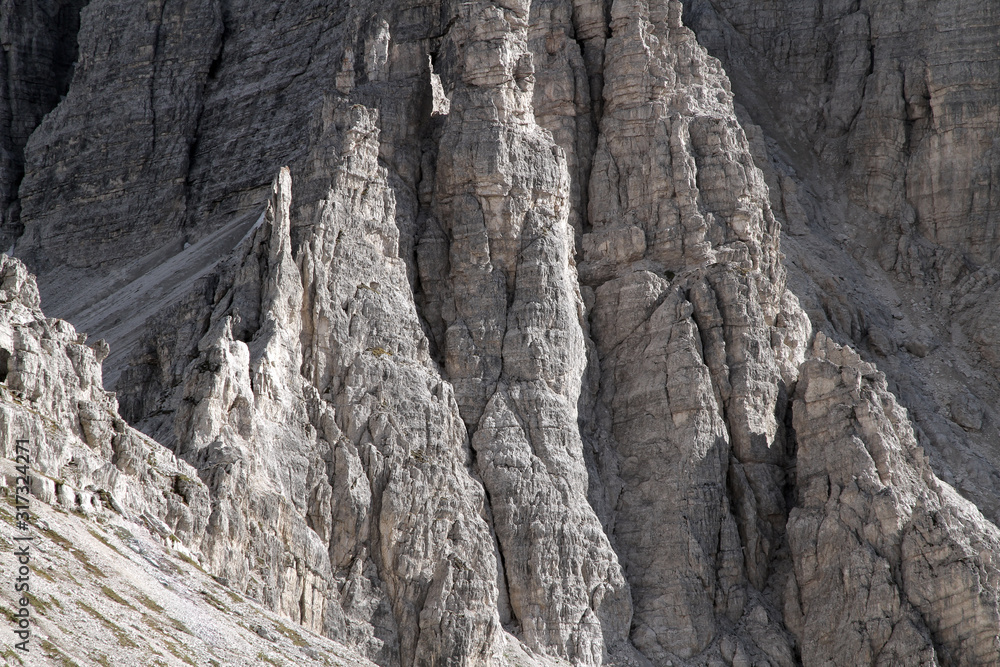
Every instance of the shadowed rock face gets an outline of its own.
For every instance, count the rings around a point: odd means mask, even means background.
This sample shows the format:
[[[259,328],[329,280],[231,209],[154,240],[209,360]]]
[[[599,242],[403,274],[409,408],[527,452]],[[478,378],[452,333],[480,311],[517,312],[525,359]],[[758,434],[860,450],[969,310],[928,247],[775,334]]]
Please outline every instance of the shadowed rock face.
[[[89,0],[41,0],[37,2],[8,0],[0,4],[0,32],[3,52],[0,58],[0,247],[7,249],[22,233],[18,188],[25,173],[24,152],[27,141],[47,113],[53,109],[67,93],[77,59],[77,35],[80,25],[80,12]]]
[[[731,61],[739,85],[763,85],[755,99],[761,122],[788,124],[787,141],[811,151],[828,169],[837,170],[852,202],[881,216],[887,245],[878,255],[884,268],[908,261],[904,246],[895,247],[900,239],[915,236],[960,253],[979,264],[994,261],[997,249],[996,196],[991,194],[997,156],[993,138],[997,129],[998,77],[996,65],[1000,52],[989,38],[1000,24],[1000,14],[994,4],[967,0],[945,8],[916,2],[783,2],[747,3],[730,0],[712,3],[690,0],[684,4],[706,47],[720,57]]]
[[[997,395],[996,262],[998,207],[993,192],[997,114],[997,45],[983,35],[995,33],[1000,17],[992,3],[963,2],[944,7],[882,2],[707,2],[685,1],[685,17],[702,44],[723,62],[732,81],[755,159],[768,183],[772,207],[788,235],[784,240],[790,285],[816,329],[856,348],[888,374],[889,386],[911,413],[920,445],[929,453],[934,471],[997,522],[1000,515],[995,490],[1000,473],[995,410]]]
[[[981,147],[992,109],[982,77],[944,65],[969,50],[988,63],[990,11],[974,4],[948,16],[833,3],[572,2],[277,3],[260,0],[92,0],[80,14],[79,55],[66,97],[22,141],[26,176],[11,199],[20,212],[16,252],[37,274],[46,309],[108,339],[89,351],[69,323],[41,316],[37,286],[20,260],[5,259],[0,340],[10,393],[0,393],[4,452],[11,453],[21,419],[39,434],[38,456],[58,488],[39,481],[38,498],[137,517],[180,539],[206,570],[290,621],[347,644],[382,666],[564,663],[598,665],[988,664],[999,660],[994,423],[995,378],[975,385],[975,351],[991,351],[992,199],[950,189],[941,174],[993,159]],[[896,122],[894,76],[913,79],[903,47],[911,33],[926,55],[925,82],[899,99],[918,110]],[[43,31],[76,30],[22,9]],[[118,393],[117,404],[100,387],[100,361]],[[38,84],[14,72],[11,91]],[[954,323],[933,316],[938,303],[954,314]],[[0,22],[5,46],[16,33]]]

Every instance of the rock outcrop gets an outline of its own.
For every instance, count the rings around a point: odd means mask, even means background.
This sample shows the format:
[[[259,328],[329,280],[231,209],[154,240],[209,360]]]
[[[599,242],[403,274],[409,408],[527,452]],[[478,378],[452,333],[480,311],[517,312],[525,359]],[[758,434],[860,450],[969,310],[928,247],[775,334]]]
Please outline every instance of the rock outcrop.
[[[289,621],[278,613],[263,608],[259,602],[234,592],[224,579],[212,577],[176,541],[166,540],[154,529],[112,512],[80,514],[69,504],[45,503],[33,498],[29,500],[31,570],[28,593],[32,635],[26,638],[28,653],[14,648],[24,635],[3,643],[0,653],[5,665],[39,666],[71,664],[102,667],[109,664],[211,665],[286,664],[317,666],[336,664],[364,667],[374,665],[346,647]],[[0,548],[6,556],[24,547],[25,531],[18,529],[13,506],[0,504]],[[0,592],[0,604],[6,618],[20,608],[20,594],[11,586]],[[17,473],[13,460],[2,462],[0,472],[5,479],[15,480]]]
[[[272,197],[253,230],[213,277],[214,290],[204,292],[204,335],[187,339],[190,349],[172,348],[166,357],[191,359],[173,383],[162,387],[164,409],[176,410],[170,441],[178,455],[196,464],[212,495],[213,506],[203,549],[213,570],[296,621],[350,642],[384,664],[431,661],[444,655],[461,664],[487,662],[496,650],[499,628],[495,543],[484,517],[484,490],[471,478],[469,441],[452,391],[435,368],[409,292],[405,266],[398,258],[393,198],[377,160],[375,114],[361,106],[331,108],[330,125],[344,131],[344,148],[328,145],[315,159],[325,160],[332,176],[327,197],[308,225],[300,225],[303,243],[297,260],[292,257],[290,235],[291,176],[284,168],[274,182]]]
[[[115,394],[103,390],[100,361],[107,355],[107,344],[101,339],[88,348],[85,334],[78,334],[69,322],[46,318],[40,309],[36,282],[21,262],[4,255],[0,257],[0,417],[0,435],[5,459],[15,460],[16,440],[28,440],[30,447],[32,493],[43,501],[87,514],[116,511],[151,526],[164,537],[179,541],[189,549],[197,549],[208,519],[209,495],[194,469],[147,436],[132,428],[118,415]]]
[[[832,3],[823,2],[751,4],[737,1],[711,2],[685,0],[685,17],[708,50],[723,61],[744,111],[744,125],[754,138],[754,159],[765,172],[774,211],[790,234],[784,244],[793,288],[817,328],[877,360],[918,425],[917,435],[936,472],[979,506],[995,523],[1000,517],[994,490],[1000,473],[992,444],[1000,434],[994,430],[997,385],[992,323],[992,279],[998,211],[990,186],[994,179],[997,92],[995,63],[1000,53],[989,37],[1000,23],[993,4],[973,1],[955,4],[948,12],[889,2]],[[967,415],[963,405],[982,406],[984,420]],[[959,402],[958,418],[950,405]]]
[[[886,388],[884,376],[848,348],[842,348],[818,334],[815,357],[804,363],[793,407],[797,449],[798,504],[789,517],[788,536],[796,572],[786,599],[786,619],[800,639],[804,664],[941,665],[977,665],[995,662],[999,646],[996,629],[1000,620],[1000,588],[997,583],[1000,530],[934,475],[914,436],[907,416]]]
[[[661,0],[363,3],[91,0],[80,15],[78,58],[66,97],[39,123],[17,114],[31,138],[0,128],[25,170],[4,227],[39,280],[47,308],[108,339],[88,349],[71,324],[42,317],[34,283],[18,260],[4,259],[0,408],[6,456],[16,432],[29,431],[39,446],[39,499],[144,522],[168,542],[174,539],[212,575],[288,621],[346,644],[382,667],[425,665],[979,665],[1000,661],[997,561],[1000,556],[996,399],[995,232],[998,209],[989,192],[994,101],[987,91],[991,9],[971,0],[949,16],[901,10],[889,3],[768,3]],[[41,83],[8,68],[9,90],[63,90],[56,73]],[[970,73],[949,64],[968,52],[978,64]],[[0,21],[3,43],[27,43]],[[912,42],[921,45],[921,64],[903,57]],[[39,19],[47,35],[73,26]]]
[[[777,261],[777,227],[769,208],[766,189],[737,122],[724,76],[716,61],[706,57],[680,20],[680,5],[671,4],[659,16],[637,4],[619,3],[613,10],[605,63],[604,112],[590,183],[590,232],[583,237],[584,257],[580,272],[593,290],[593,331],[601,377],[596,403],[607,415],[601,444],[618,454],[614,532],[626,562],[636,607],[631,640],[654,663],[700,655],[735,630],[757,655],[770,652],[777,664],[791,664],[794,654],[762,595],[780,544],[786,510],[782,493],[786,455],[781,423],[785,399],[777,349],[803,344],[808,333],[804,324],[787,331],[777,320],[785,303],[783,271]],[[735,629],[747,613],[763,619],[760,627]],[[800,314],[794,305],[782,317],[793,322]]]

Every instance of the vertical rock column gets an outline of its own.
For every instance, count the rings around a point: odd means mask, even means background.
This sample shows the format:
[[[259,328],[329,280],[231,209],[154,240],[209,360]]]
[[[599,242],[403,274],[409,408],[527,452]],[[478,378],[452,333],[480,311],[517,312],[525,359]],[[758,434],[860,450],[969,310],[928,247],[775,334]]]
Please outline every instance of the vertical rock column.
[[[604,109],[590,183],[589,232],[583,236],[582,281],[594,290],[592,323],[602,371],[599,401],[610,410],[608,429],[620,456],[621,493],[617,501],[614,533],[632,586],[635,611],[631,640],[649,659],[661,662],[717,650],[781,664],[793,663],[790,638],[782,631],[779,608],[763,594],[782,538],[785,510],[782,495],[784,448],[780,419],[785,404],[779,389],[784,380],[777,362],[787,335],[803,337],[803,326],[788,333],[775,326],[785,303],[789,322],[804,320],[794,303],[784,299],[784,275],[778,259],[778,229],[769,207],[766,187],[736,117],[727,80],[718,62],[707,55],[680,21],[680,2],[614,2],[604,68]]]
[[[332,488],[333,525],[329,551],[335,574],[343,589],[341,603],[350,633],[363,622],[371,625],[378,641],[397,641],[384,630],[387,622],[396,627],[399,665],[485,665],[493,660],[500,634],[497,599],[495,547],[484,514],[484,490],[470,477],[471,451],[452,388],[439,375],[428,353],[429,345],[418,319],[403,260],[399,256],[395,201],[385,168],[380,165],[376,111],[330,99],[318,123],[313,165],[331,177],[326,197],[315,206],[315,217],[300,229],[303,240],[298,259],[303,279],[303,374],[316,395],[314,421],[332,448],[329,471]],[[392,610],[388,620],[378,610],[382,598]]]
[[[441,312],[441,321],[430,323],[442,334],[445,366],[476,453],[476,467],[486,487],[502,559],[515,632],[531,648],[587,664],[602,664],[608,648],[626,638],[631,614],[628,592],[617,558],[587,500],[587,476],[577,418],[577,402],[587,355],[582,326],[583,308],[572,261],[573,233],[569,223],[569,186],[566,159],[549,134],[536,125],[532,111],[533,59],[527,47],[528,3],[466,3],[447,38],[458,58],[451,107],[439,146],[434,203],[435,223],[418,248],[422,283],[441,300],[427,312]]]
[[[325,473],[327,445],[309,422],[305,388],[298,371],[302,356],[300,347],[302,283],[291,252],[289,226],[292,176],[283,168],[274,182],[270,199],[256,226],[221,267],[208,329],[198,342],[195,358],[186,366],[175,421],[176,453],[194,465],[211,492],[212,512],[201,547],[209,569],[228,578],[232,584],[292,619],[318,630],[323,628],[328,596],[336,596],[330,588],[330,566],[324,537],[329,534],[329,522],[314,521],[316,501],[331,494]]]
[[[578,250],[586,219],[588,178],[597,137],[597,126],[603,101],[601,96],[603,60],[607,29],[602,2],[595,0],[580,0],[574,3],[555,0],[536,0],[531,3],[528,42],[535,66],[535,81],[532,100],[533,114],[538,125],[551,132],[555,142],[565,151],[569,178],[569,222],[574,231],[576,250]]]

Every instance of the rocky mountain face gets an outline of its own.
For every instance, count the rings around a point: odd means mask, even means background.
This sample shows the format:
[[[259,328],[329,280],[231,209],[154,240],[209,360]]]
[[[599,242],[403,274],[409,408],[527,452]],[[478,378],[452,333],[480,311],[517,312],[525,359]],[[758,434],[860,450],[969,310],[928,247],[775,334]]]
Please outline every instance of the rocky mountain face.
[[[680,0],[273,2],[269,0],[4,1],[0,2],[3,237],[15,245],[0,267],[0,432],[5,459],[19,437],[33,443],[35,499],[97,523],[141,524],[152,542],[192,560],[253,609],[326,638],[379,665],[983,665],[1000,663],[1000,438],[994,406],[1000,397],[995,174],[1000,16],[990,3]],[[84,664],[73,637],[48,625],[49,644]],[[212,605],[221,628],[238,613]],[[90,348],[77,329],[103,338]]]

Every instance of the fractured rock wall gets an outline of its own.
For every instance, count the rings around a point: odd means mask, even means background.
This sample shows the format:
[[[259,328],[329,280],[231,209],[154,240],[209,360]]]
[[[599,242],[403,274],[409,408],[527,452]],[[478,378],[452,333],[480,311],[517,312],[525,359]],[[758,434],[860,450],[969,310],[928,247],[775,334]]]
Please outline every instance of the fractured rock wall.
[[[897,3],[875,0],[849,3],[828,1],[747,3],[731,0],[709,3],[692,0],[685,3],[706,46],[722,58],[732,61],[738,77],[764,84],[754,101],[765,123],[788,123],[787,139],[814,151],[821,161],[844,170],[848,194],[855,203],[882,216],[891,243],[879,251],[888,269],[908,242],[895,249],[898,239],[912,232],[981,263],[995,258],[997,200],[990,193],[997,158],[992,140],[998,121],[995,111],[998,102],[996,64],[1000,54],[993,39],[1000,17],[994,4],[969,0],[944,7],[918,2]]]
[[[68,95],[30,136],[18,201],[25,228],[15,248],[36,271],[57,312],[94,324],[108,339],[123,415],[157,441],[139,436],[113,415],[105,420],[184,472],[164,495],[160,477],[131,465],[130,503],[180,535],[210,571],[288,618],[350,644],[381,665],[568,663],[588,665],[988,664],[997,659],[997,535],[991,412],[967,377],[952,374],[940,389],[925,382],[976,345],[991,350],[988,298],[992,236],[951,234],[948,216],[890,191],[919,148],[890,152],[895,129],[877,123],[893,68],[865,47],[865,31],[898,35],[905,22],[886,7],[782,10],[781,3],[579,2],[272,3],[261,0],[165,0],[138,7],[120,0],[93,0],[81,14],[80,57]],[[917,305],[880,312],[894,290],[933,284],[931,299],[948,299],[944,277],[968,284],[971,297],[955,302],[958,324],[979,337],[940,346],[945,327]],[[793,90],[786,110],[754,95],[752,81],[776,71],[776,92]],[[57,394],[44,413],[78,412],[84,439],[103,420]],[[938,225],[894,236],[880,223],[908,216]],[[98,467],[134,460],[102,446]],[[826,334],[884,364],[886,376]],[[974,468],[981,475],[955,492],[948,484]],[[775,138],[784,115],[800,112],[787,134]],[[935,407],[953,387],[969,387],[948,400],[948,416]],[[982,19],[972,10],[929,23]],[[830,33],[819,52],[806,49],[807,40]],[[92,474],[74,487],[109,488]],[[982,216],[991,221],[995,207],[980,198]],[[916,407],[911,417],[892,396]]]
[[[855,348],[886,372],[890,386],[916,422],[916,434],[936,473],[979,506],[994,522],[999,518],[994,489],[1000,476],[994,406],[998,393],[992,290],[997,206],[990,193],[996,119],[995,61],[1000,56],[993,35],[999,19],[992,3],[964,2],[945,8],[917,3],[854,2],[703,2],[685,1],[685,17],[707,49],[723,61],[731,78],[757,162],[768,181],[773,209],[788,234],[783,245],[792,287],[816,328]]]
[[[87,514],[116,511],[145,524],[161,535],[196,551],[208,518],[209,494],[192,467],[128,424],[118,415],[116,396],[101,387],[101,362],[107,354],[107,345],[102,339],[87,347],[85,334],[78,334],[69,322],[46,318],[40,310],[38,291],[34,279],[21,262],[3,255],[0,259],[0,437],[5,459],[15,459],[16,440],[26,440],[30,462],[32,493],[43,501]]]
[[[995,662],[999,646],[996,631],[1000,616],[1000,590],[997,585],[997,558],[1000,530],[932,474],[904,413],[886,389],[884,376],[850,349],[837,346],[820,334],[816,341],[817,355],[803,365],[794,403],[799,503],[789,517],[788,530],[796,577],[788,590],[786,617],[800,638],[805,664],[869,664],[974,665]]]
[[[25,173],[24,152],[27,141],[47,113],[53,109],[67,92],[77,59],[76,35],[80,24],[79,13],[88,0],[44,0],[40,1],[6,0],[0,6],[0,115],[0,229],[0,248],[7,249],[21,235],[19,186]]]

